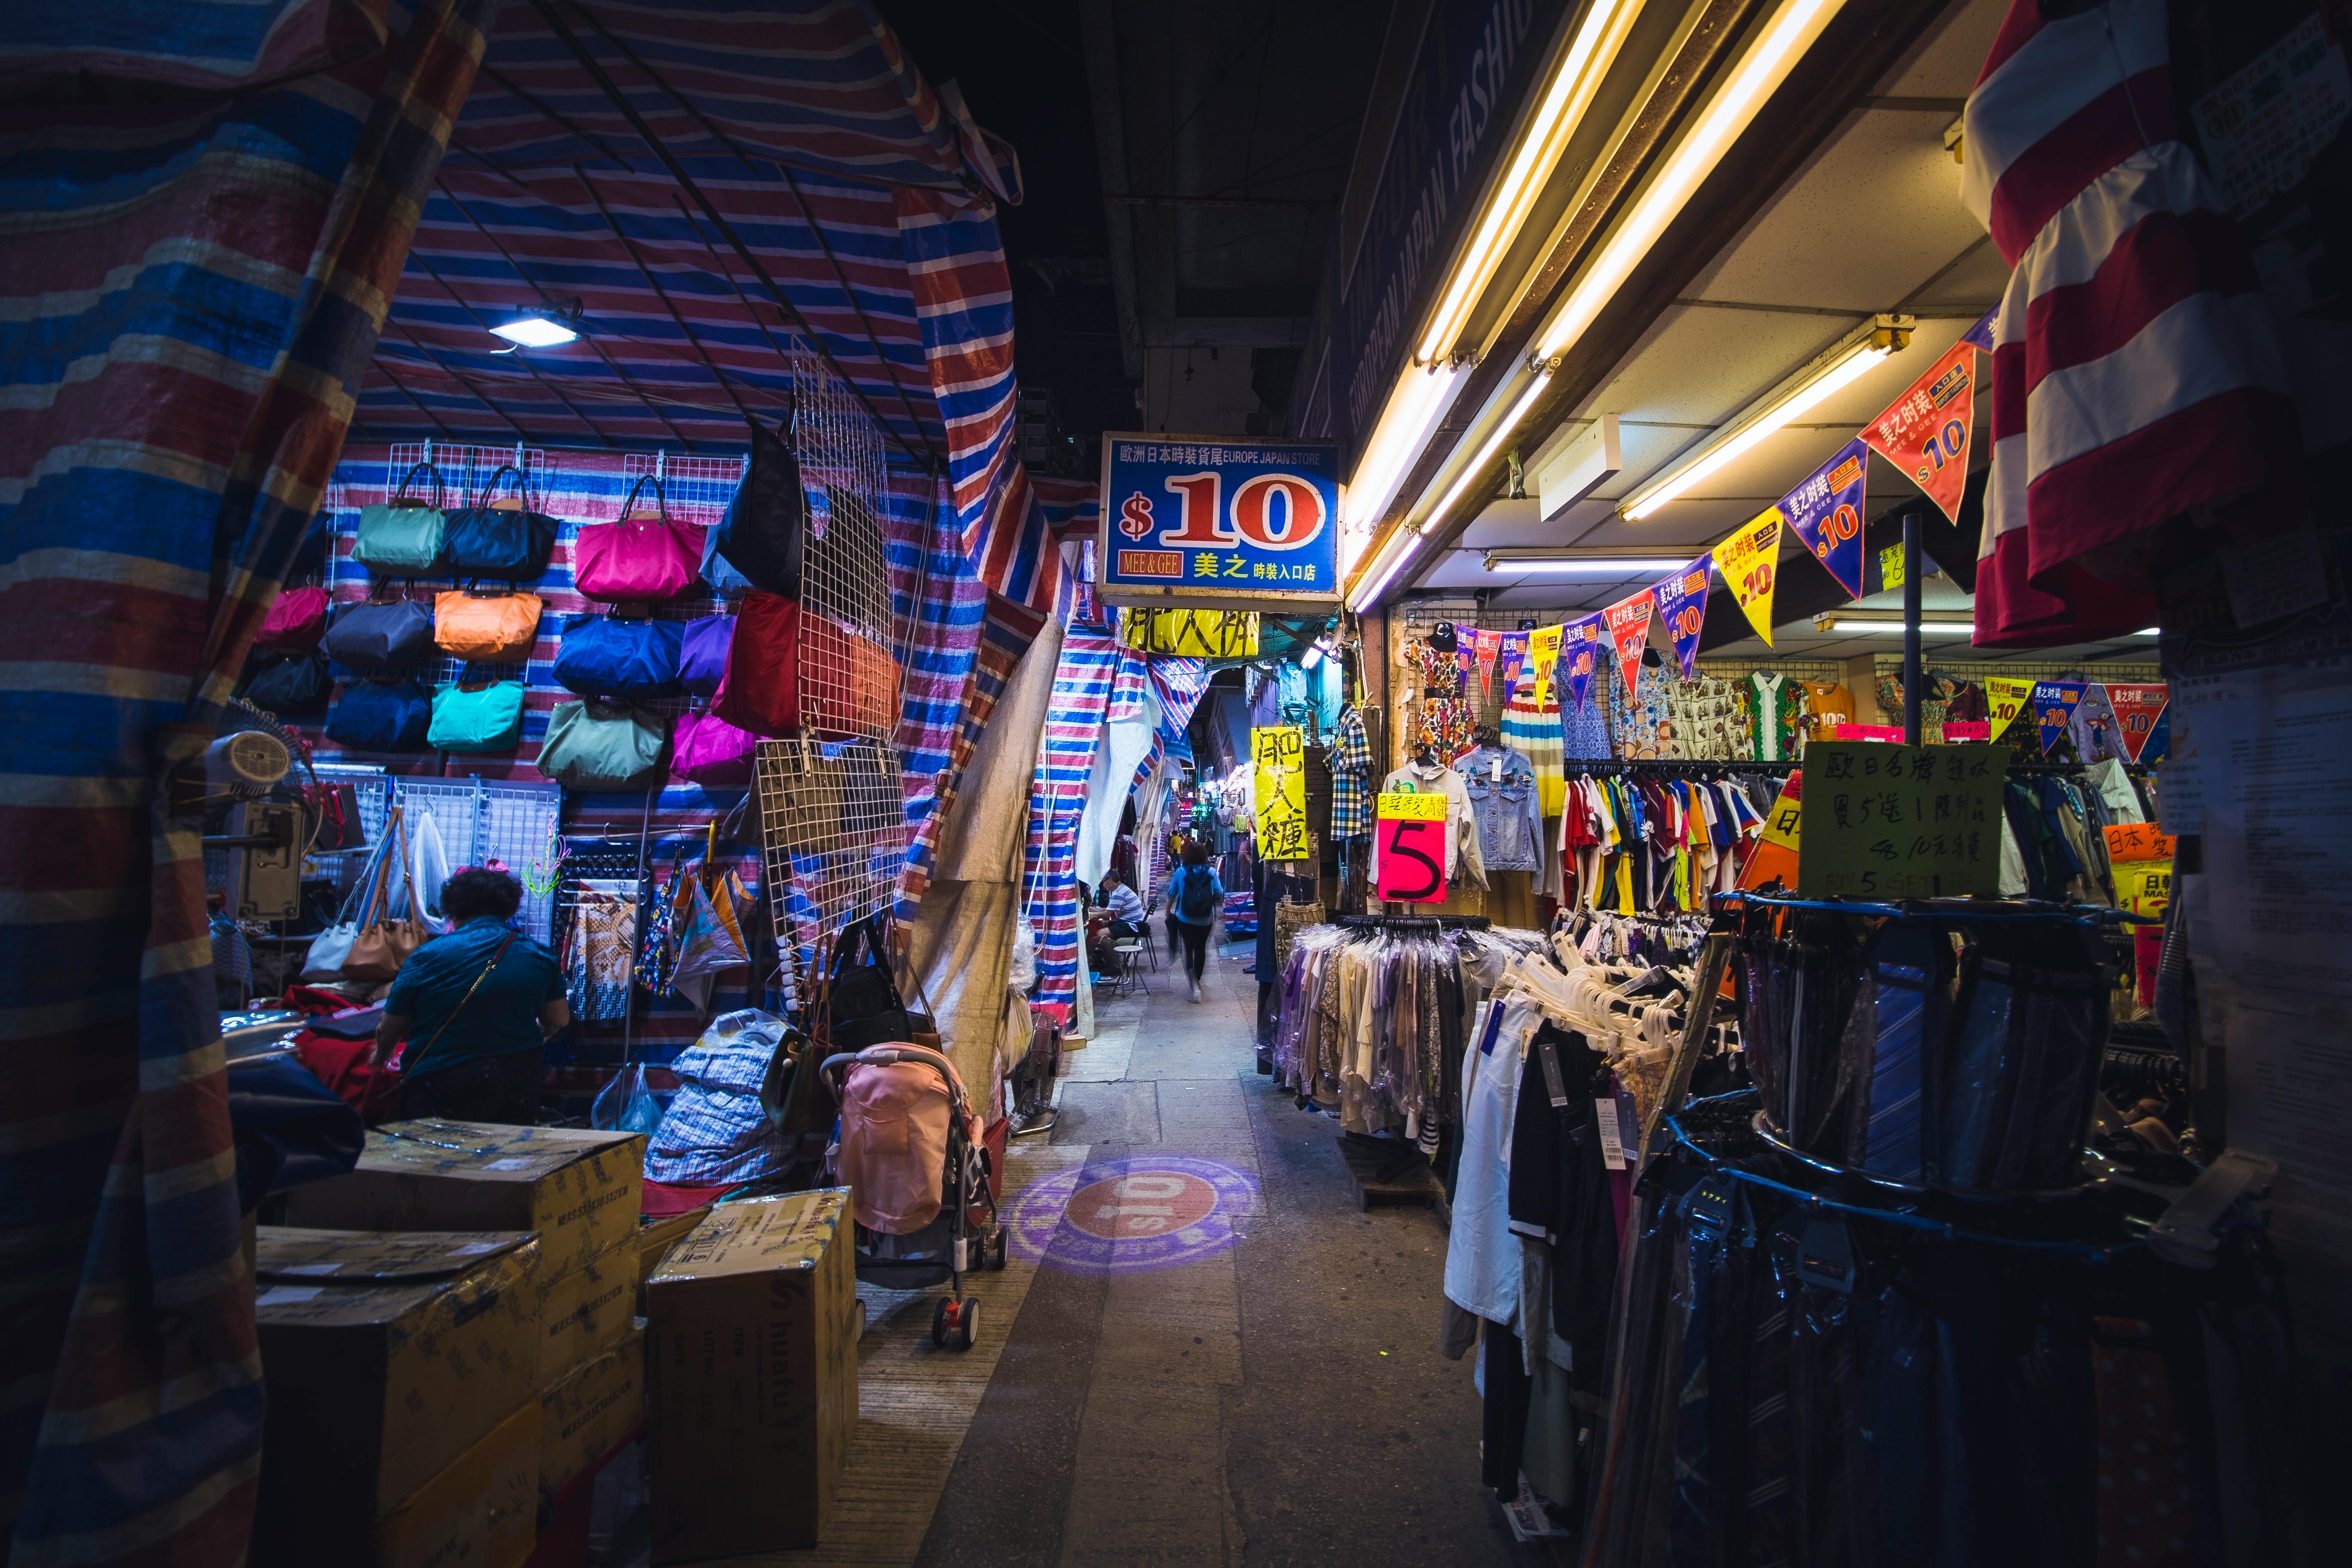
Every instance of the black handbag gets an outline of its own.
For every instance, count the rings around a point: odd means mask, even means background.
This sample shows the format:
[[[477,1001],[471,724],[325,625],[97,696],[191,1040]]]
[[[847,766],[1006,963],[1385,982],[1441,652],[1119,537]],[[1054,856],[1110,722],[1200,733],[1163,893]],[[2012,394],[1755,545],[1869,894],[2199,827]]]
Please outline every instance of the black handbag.
[[[800,598],[809,509],[796,457],[787,440],[748,420],[750,461],[738,491],[717,531],[715,552],[757,589],[795,600]]]
[[[877,915],[847,930],[826,971],[824,1008],[830,1048],[835,1052],[856,1051],[872,1045],[893,1042],[918,1043],[918,1036],[935,1036],[932,1017],[908,1010],[890,967],[881,916]],[[861,944],[867,950],[864,963],[855,963]]]
[[[552,517],[523,508],[500,507],[490,502],[501,479],[513,474],[519,496],[524,480],[520,470],[510,463],[495,471],[472,506],[448,513],[440,562],[440,569],[458,578],[487,578],[512,582],[534,581],[550,569],[559,526]]]
[[[318,718],[326,712],[331,684],[325,658],[310,652],[257,658],[240,695],[255,706],[281,719]]]
[[[357,671],[400,670],[436,657],[433,608],[420,600],[372,601],[337,607],[320,644],[322,651],[337,664]]]

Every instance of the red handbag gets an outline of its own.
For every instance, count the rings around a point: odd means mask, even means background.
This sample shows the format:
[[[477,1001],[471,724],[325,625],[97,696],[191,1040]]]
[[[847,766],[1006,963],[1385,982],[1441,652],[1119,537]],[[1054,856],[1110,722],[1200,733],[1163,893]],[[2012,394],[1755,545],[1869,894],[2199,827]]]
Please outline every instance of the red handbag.
[[[668,516],[658,481],[646,475],[636,482],[623,508],[623,521],[580,527],[572,548],[575,588],[586,597],[618,602],[665,600],[683,595],[699,584],[706,531],[699,526],[677,522]],[[637,495],[649,481],[656,486],[656,510],[641,517],[635,510]]]
[[[306,1029],[295,1038],[297,1058],[328,1089],[351,1104],[369,1128],[400,1119],[403,1083],[398,1068],[399,1054],[387,1065],[374,1061],[374,1039],[346,1040]]]
[[[307,650],[316,647],[325,632],[330,599],[324,587],[306,586],[283,590],[268,609],[255,639],[257,646],[273,648]]]
[[[898,668],[890,649],[782,596],[755,591],[747,595],[737,615],[729,658],[710,710],[722,720],[754,735],[782,738],[807,731],[824,738],[890,737],[898,717]]]

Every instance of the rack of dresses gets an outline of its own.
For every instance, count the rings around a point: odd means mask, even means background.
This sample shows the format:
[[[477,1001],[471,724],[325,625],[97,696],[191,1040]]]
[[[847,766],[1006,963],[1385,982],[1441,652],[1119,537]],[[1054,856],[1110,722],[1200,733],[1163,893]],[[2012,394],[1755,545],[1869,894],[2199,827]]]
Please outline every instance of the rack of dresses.
[[[1698,911],[1710,891],[1730,890],[1790,769],[1702,763],[1631,761],[1586,767],[1568,779],[1557,847],[1562,872],[1563,903],[1573,907],[1611,909],[1623,915],[1648,910]]]

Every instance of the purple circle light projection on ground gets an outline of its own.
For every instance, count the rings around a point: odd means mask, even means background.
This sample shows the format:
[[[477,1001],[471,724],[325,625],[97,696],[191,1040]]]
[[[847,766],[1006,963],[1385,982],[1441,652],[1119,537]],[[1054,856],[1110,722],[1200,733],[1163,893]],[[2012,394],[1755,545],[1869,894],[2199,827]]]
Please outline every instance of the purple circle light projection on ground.
[[[1013,1245],[1022,1255],[1050,1267],[1093,1274],[1154,1269],[1204,1258],[1230,1247],[1237,1237],[1234,1222],[1255,1204],[1259,1184],[1252,1175],[1232,1165],[1202,1158],[1155,1153],[1094,1162],[1050,1175],[1024,1188],[1013,1203],[1008,1220]]]

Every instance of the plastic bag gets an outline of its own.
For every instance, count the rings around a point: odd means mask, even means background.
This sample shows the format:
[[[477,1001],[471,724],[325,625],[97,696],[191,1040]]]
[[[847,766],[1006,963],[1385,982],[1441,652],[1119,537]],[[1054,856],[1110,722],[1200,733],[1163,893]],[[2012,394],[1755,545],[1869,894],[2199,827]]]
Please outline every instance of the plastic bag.
[[[1024,917],[1017,921],[1008,979],[1009,987],[1015,994],[1025,997],[1037,982],[1035,931],[1030,922]]]
[[[644,1068],[633,1064],[623,1066],[593,1103],[590,1117],[592,1126],[599,1130],[635,1132],[650,1136],[657,1130],[664,1113],[662,1106],[648,1086]]]

